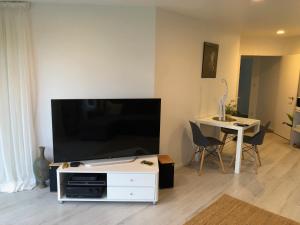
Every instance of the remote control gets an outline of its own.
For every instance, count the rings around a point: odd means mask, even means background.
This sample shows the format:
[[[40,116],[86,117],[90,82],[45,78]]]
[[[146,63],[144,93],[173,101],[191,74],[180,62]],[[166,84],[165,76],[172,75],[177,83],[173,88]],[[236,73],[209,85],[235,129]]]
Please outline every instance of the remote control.
[[[234,123],[235,126],[245,127],[250,126],[248,124],[238,123]]]
[[[77,167],[81,165],[81,163],[76,161],[75,162],[71,162],[70,165],[70,167]]]
[[[145,164],[151,166],[153,165],[153,162],[145,160],[141,161],[142,164]]]

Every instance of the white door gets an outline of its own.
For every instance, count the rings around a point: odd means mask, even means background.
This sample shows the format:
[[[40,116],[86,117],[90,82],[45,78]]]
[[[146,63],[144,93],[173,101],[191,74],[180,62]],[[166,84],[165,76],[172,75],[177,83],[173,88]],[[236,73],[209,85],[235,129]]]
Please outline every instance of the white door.
[[[275,133],[285,138],[290,139],[290,134],[291,128],[283,124],[283,122],[289,122],[287,115],[287,113],[293,114],[295,107],[296,102],[298,85],[300,68],[300,54],[295,55],[291,55],[283,56],[280,63],[279,79],[277,91],[277,96],[274,96],[276,99],[274,118],[273,122],[272,127]]]

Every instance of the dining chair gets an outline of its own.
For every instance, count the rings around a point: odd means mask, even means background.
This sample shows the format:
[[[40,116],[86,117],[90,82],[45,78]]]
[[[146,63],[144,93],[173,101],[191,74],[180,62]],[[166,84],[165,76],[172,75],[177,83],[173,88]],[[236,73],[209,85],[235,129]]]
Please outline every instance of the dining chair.
[[[220,148],[220,152],[221,154],[224,148],[225,144],[231,141],[235,138],[236,138],[238,132],[236,132],[238,131],[233,129],[227,128],[221,128],[221,132],[224,134],[223,137],[222,142],[224,143],[222,147]],[[238,116],[240,117],[247,118],[246,116],[240,115]],[[243,157],[244,159],[244,156]]]
[[[222,140],[223,144],[220,149],[220,150],[221,155],[226,144],[232,141],[236,138],[238,133],[237,130],[232,129],[228,128],[221,128],[221,132],[224,133],[223,138]],[[244,154],[242,151],[242,158],[244,161]]]
[[[267,131],[271,123],[272,122],[268,121],[265,126],[260,126],[260,131],[253,136],[249,136],[245,135],[243,137],[243,144],[242,153],[247,153],[251,156],[255,158],[256,172],[257,174],[258,167],[262,165],[260,156],[258,146],[263,144],[266,131]],[[235,155],[234,155],[231,161],[231,166],[235,160]]]
[[[235,130],[227,128],[221,128],[221,132],[224,133],[222,141],[223,144],[220,149],[220,153],[222,153],[223,150],[226,143],[230,142],[228,141],[232,141],[232,139],[236,137],[237,133],[237,130]],[[230,139],[230,140],[227,141],[227,139],[229,139],[229,137]],[[231,139],[230,137],[230,136],[232,137]]]
[[[200,162],[199,175],[203,174],[202,173],[203,164],[205,159],[205,154],[212,155],[216,154],[217,153],[221,169],[222,169],[223,173],[225,173],[224,166],[220,152],[220,148],[223,144],[221,141],[215,138],[211,137],[207,137],[203,135],[199,127],[196,123],[189,121],[192,130],[193,142],[196,147],[196,148],[191,161],[193,161],[197,153],[200,153],[200,158],[201,158]]]

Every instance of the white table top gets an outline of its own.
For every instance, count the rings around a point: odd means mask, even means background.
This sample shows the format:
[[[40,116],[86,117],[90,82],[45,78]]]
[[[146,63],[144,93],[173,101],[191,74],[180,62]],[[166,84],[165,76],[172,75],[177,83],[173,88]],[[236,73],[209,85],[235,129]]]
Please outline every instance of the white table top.
[[[196,121],[201,124],[209,125],[219,127],[227,128],[237,130],[245,130],[255,126],[260,125],[260,120],[254,119],[246,118],[231,116],[229,116],[237,121],[222,121],[214,120],[213,117],[218,117],[216,116],[209,116],[207,117],[200,117],[196,118]],[[249,126],[245,126],[245,127],[234,125],[237,123],[247,124]]]

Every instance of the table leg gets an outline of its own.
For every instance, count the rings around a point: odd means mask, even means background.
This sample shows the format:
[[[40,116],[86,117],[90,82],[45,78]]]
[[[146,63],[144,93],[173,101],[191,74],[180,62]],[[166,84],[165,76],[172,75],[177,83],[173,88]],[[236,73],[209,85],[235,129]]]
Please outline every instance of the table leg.
[[[259,132],[260,130],[260,123],[255,126],[255,132],[254,130],[255,134]]]
[[[240,129],[239,128],[237,137],[236,152],[235,169],[235,174],[239,174],[240,173],[241,157],[242,150],[243,138],[243,131],[244,130]]]

